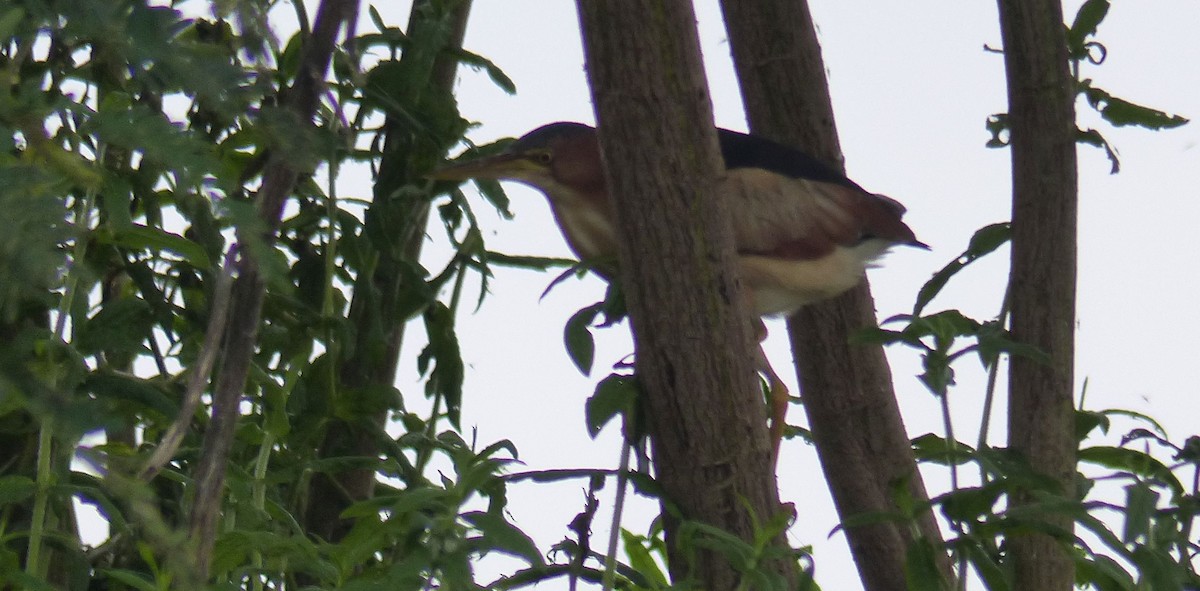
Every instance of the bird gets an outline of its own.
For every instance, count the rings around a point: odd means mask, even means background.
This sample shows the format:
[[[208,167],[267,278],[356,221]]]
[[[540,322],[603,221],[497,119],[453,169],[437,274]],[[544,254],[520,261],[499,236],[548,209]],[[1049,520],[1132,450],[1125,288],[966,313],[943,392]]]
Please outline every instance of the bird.
[[[725,170],[717,188],[718,198],[727,200],[734,237],[738,271],[754,313],[760,342],[767,336],[762,317],[790,314],[806,305],[836,296],[859,284],[867,269],[894,245],[929,249],[902,219],[907,209],[895,199],[867,191],[838,171],[803,152],[759,136],[718,128],[717,133]],[[544,193],[567,245],[583,261],[616,261],[619,237],[604,174],[596,128],[576,121],[546,124],[520,137],[496,155],[453,163],[435,170],[429,177],[436,180],[463,181],[470,179],[507,180],[526,184]],[[760,345],[755,363],[770,383],[770,435],[775,459],[783,434],[789,397],[786,387],[771,367]],[[600,265],[598,273],[611,281],[614,272]]]

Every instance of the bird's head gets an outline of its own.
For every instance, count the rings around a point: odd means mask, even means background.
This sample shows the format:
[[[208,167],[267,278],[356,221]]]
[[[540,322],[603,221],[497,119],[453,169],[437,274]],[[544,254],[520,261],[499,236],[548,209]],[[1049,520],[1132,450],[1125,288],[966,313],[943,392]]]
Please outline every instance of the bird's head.
[[[503,152],[493,156],[475,159],[436,170],[428,176],[436,180],[460,180],[475,179],[508,180],[525,183],[543,191],[553,200],[568,199],[573,195],[603,193],[604,183],[596,131],[593,127],[579,123],[559,122],[546,125],[532,131],[511,143]]]

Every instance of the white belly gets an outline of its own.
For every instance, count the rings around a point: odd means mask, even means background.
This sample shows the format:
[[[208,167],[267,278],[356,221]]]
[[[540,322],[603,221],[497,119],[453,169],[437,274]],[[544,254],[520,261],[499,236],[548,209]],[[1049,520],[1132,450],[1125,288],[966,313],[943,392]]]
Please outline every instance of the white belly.
[[[740,274],[750,292],[756,312],[760,315],[771,315],[792,312],[805,305],[836,296],[857,285],[863,278],[870,261],[882,254],[884,248],[870,242],[852,247],[836,247],[831,255],[815,260],[792,260],[758,256],[739,256]]]

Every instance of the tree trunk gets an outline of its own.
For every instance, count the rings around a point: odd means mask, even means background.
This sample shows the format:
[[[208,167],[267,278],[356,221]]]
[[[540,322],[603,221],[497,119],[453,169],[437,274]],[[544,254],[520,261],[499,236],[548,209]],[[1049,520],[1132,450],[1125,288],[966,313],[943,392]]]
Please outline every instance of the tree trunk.
[[[688,522],[702,522],[752,543],[756,527],[782,512],[772,471],[763,397],[754,375],[752,327],[735,273],[733,239],[725,204],[716,198],[715,184],[722,169],[691,3],[683,0],[607,2],[577,1],[582,25],[587,69],[597,114],[601,146],[621,244],[620,275],[630,313],[658,481],[663,489],[663,510],[671,576],[677,583],[689,579],[710,590],[738,589],[743,577],[728,560],[705,545],[688,544]],[[795,561],[776,560],[767,565],[783,588],[795,587]],[[786,540],[780,534],[771,549],[786,553]]]
[[[385,232],[375,233],[395,240],[392,245],[379,245],[377,267],[371,276],[358,278],[354,289],[349,317],[357,339],[339,369],[339,388],[348,393],[369,388],[391,388],[395,382],[398,360],[407,318],[398,316],[399,300],[404,297],[407,288],[401,266],[419,259],[428,223],[431,196],[412,191],[402,203],[392,198],[405,185],[423,181],[415,177],[409,165],[414,147],[405,139],[413,135],[397,116],[385,120],[386,137],[368,223],[395,223]],[[340,513],[354,502],[370,498],[374,492],[375,472],[373,468],[353,468],[334,474],[314,474],[305,513],[306,529],[312,535],[327,541],[339,541],[348,531],[350,520],[341,520]],[[374,425],[338,420],[330,422],[318,454],[321,458],[344,457],[373,457],[381,453],[377,435],[382,430],[387,417],[385,411],[372,419]],[[430,22],[428,0],[413,3],[409,20],[409,36],[424,34],[420,28],[437,27],[435,34],[445,35],[447,49],[461,47],[471,7],[471,0],[461,0],[454,6],[450,26],[444,31],[440,22]],[[433,92],[450,95],[459,61],[442,50],[436,57],[403,54],[400,64],[410,68],[419,67],[427,61],[432,64],[427,88],[396,89],[403,93]],[[384,335],[382,342],[376,341],[377,335]]]
[[[866,513],[898,511],[892,490],[897,482],[907,482],[908,494],[919,503],[928,499],[897,404],[890,369],[880,345],[849,345],[850,334],[877,323],[869,284],[865,283],[839,298],[803,308],[788,321],[804,405],[819,455],[841,520]],[[803,0],[766,0],[755,2],[722,0],[721,4],[750,126],[754,133],[801,148],[841,171],[843,165],[821,52],[807,3]],[[845,533],[864,585],[867,590],[905,589],[904,570],[906,551],[916,538],[912,529],[891,522],[847,528]],[[941,548],[942,538],[934,515],[928,512],[917,520],[920,537]],[[942,554],[938,563],[946,581],[954,579],[950,561]]]
[[[1049,363],[1015,355],[1010,362],[1009,399],[1009,446],[1027,457],[1033,470],[1054,478],[1067,498],[1075,498],[1074,378],[1073,373],[1076,272],[1077,186],[1074,102],[1075,90],[1069,67],[1061,4],[1053,0],[999,0],[999,11],[1008,84],[1010,139],[1013,167],[1012,264],[1010,279],[1011,327],[1014,340],[1035,346],[1049,356]],[[1015,574],[1014,589],[1066,591],[1074,587],[1074,565],[1068,548],[1047,535],[1030,533],[1008,539]],[[1047,516],[1046,523],[1070,532],[1074,524],[1070,516]]]

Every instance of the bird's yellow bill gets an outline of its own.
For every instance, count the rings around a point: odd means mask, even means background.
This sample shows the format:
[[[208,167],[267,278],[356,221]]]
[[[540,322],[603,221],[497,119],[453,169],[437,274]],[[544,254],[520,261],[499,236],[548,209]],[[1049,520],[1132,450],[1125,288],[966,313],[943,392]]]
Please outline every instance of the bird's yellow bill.
[[[436,169],[426,176],[433,180],[454,180],[459,181],[471,179],[492,179],[496,180],[522,177],[524,172],[534,168],[533,163],[517,154],[503,153],[497,155],[454,164]]]

